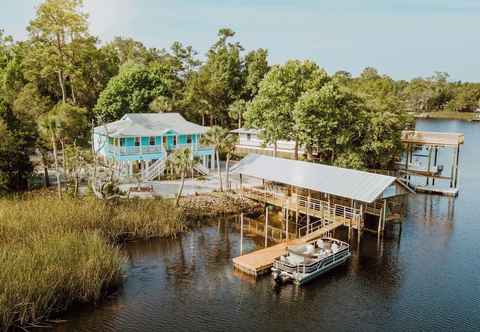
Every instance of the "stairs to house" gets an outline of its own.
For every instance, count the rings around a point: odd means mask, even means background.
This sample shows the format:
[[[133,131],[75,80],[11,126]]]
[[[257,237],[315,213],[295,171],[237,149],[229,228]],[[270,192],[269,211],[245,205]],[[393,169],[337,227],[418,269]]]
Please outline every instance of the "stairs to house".
[[[199,163],[198,163],[194,165],[194,169],[199,173],[203,175],[208,176],[210,174],[210,170],[206,167]]]
[[[166,166],[166,162],[168,158],[166,159],[160,159],[155,162],[148,167],[148,168],[143,171],[142,175],[143,181],[149,181],[153,180],[163,174],[164,171]]]

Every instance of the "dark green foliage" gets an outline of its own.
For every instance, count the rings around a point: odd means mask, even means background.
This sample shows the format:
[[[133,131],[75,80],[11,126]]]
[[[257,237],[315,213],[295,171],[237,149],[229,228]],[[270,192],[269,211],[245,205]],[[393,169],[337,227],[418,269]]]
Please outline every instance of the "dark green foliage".
[[[100,123],[115,121],[119,119],[124,115],[128,113],[140,113],[149,111],[149,105],[156,97],[163,96],[171,96],[174,78],[166,71],[162,67],[150,68],[140,65],[136,65],[122,70],[116,77],[112,78],[105,89],[100,95],[97,104],[94,109],[97,120]]]
[[[0,195],[13,191],[18,191],[27,189],[28,181],[33,170],[33,166],[29,158],[30,152],[24,139],[21,131],[11,131],[5,121],[0,116],[0,137],[3,137],[0,141]]]
[[[294,121],[294,112],[295,106],[301,96],[306,92],[320,89],[324,84],[330,80],[326,72],[316,64],[310,61],[289,60],[285,65],[272,68],[261,82],[257,96],[253,99],[244,115],[247,125],[252,127],[261,128],[264,130],[262,134],[265,141],[274,145],[276,141],[284,139],[299,140],[298,134],[293,125]]]

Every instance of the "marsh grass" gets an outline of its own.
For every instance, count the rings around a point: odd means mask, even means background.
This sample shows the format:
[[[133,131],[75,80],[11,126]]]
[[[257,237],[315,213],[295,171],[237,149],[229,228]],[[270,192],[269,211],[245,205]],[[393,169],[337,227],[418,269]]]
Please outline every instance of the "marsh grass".
[[[122,267],[124,257],[116,246],[119,242],[143,238],[172,236],[186,229],[181,212],[173,207],[173,202],[164,200],[143,201],[137,200],[112,203],[107,203],[90,198],[79,199],[67,198],[59,200],[47,194],[0,200],[0,330],[7,330],[12,327],[36,324],[67,308],[74,303],[95,302],[109,289],[116,287],[122,280]]]

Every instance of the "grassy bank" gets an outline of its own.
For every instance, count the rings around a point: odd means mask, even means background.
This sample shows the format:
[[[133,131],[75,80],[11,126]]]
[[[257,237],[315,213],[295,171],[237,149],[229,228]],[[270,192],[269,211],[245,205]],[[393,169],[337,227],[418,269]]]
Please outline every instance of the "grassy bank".
[[[108,290],[118,285],[121,281],[121,270],[124,258],[115,244],[126,240],[164,236],[172,236],[186,229],[181,212],[173,207],[170,201],[127,201],[114,204],[109,204],[93,199],[74,199],[66,198],[60,201],[48,195],[36,196],[12,200],[0,200],[0,303],[0,330],[7,330],[12,327],[36,324],[59,312],[66,310],[72,303],[95,302]]]
[[[439,112],[417,113],[414,116],[417,118],[439,119],[443,119],[458,120],[470,121],[475,117],[476,113],[468,112],[455,112],[437,111]]]
[[[105,292],[119,285],[122,280],[122,265],[125,260],[116,245],[125,241],[158,237],[171,237],[188,229],[191,221],[227,214],[256,211],[259,205],[231,194],[207,194],[182,199],[180,208],[175,208],[172,200],[132,200],[106,203],[92,198],[75,199],[66,197],[59,201],[53,194],[37,194],[0,200],[0,331],[16,327],[33,325],[46,320],[54,315],[67,309],[74,303],[94,302],[100,299]]]

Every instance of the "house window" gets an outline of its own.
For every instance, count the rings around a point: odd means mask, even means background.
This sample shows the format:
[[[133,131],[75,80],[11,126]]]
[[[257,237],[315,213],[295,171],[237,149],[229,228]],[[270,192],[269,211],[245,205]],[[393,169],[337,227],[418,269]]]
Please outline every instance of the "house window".
[[[150,137],[149,140],[149,145],[155,145],[155,137]]]
[[[177,136],[173,136],[173,145],[177,145]]]
[[[125,146],[125,138],[120,138],[120,146],[123,146],[121,147]]]
[[[114,138],[109,137],[108,141],[109,139],[109,144],[112,145],[114,144]]]
[[[141,138],[139,137],[135,137],[135,146],[140,146],[141,142]]]
[[[186,142],[187,140],[187,144],[191,144],[192,142],[192,135],[187,135]]]
[[[251,140],[251,134],[247,134],[247,140]]]
[[[162,143],[165,147],[167,144],[167,140],[168,142],[167,136],[162,136]]]

